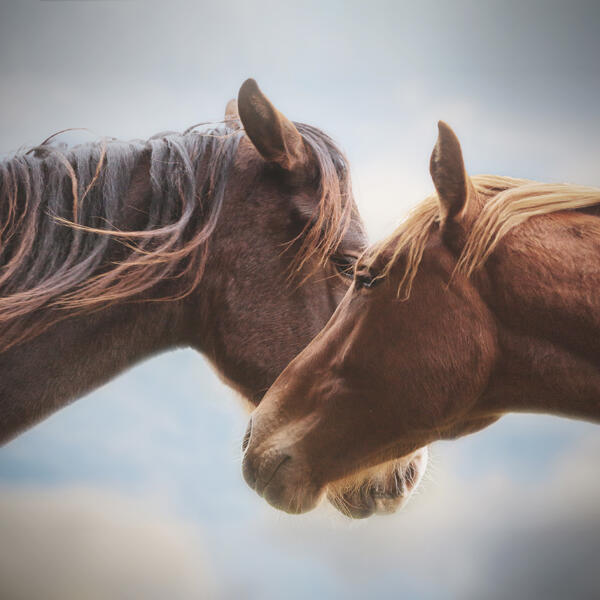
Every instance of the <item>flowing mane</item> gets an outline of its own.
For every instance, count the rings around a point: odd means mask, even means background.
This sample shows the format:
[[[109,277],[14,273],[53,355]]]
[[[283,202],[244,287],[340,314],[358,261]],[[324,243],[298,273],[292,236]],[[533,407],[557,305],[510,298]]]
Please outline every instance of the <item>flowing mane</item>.
[[[480,198],[485,202],[481,211],[475,220],[457,264],[455,272],[470,276],[483,265],[505,235],[513,228],[533,217],[600,205],[600,189],[570,184],[554,183],[542,183],[529,180],[490,175],[478,175],[470,178]],[[405,221],[386,239],[377,244],[366,257],[367,264],[372,264],[390,244],[394,244],[393,254],[387,261],[379,277],[385,277],[401,255],[406,255],[406,267],[398,289],[398,296],[404,299],[409,297],[413,281],[419,267],[426,244],[433,230],[440,224],[440,214],[438,197],[434,192],[411,211]]]
[[[150,299],[168,300],[185,297],[197,287],[203,274],[209,240],[219,218],[228,177],[243,131],[225,124],[157,135],[146,141],[103,141],[69,148],[44,144],[0,162],[0,353],[74,313],[97,310],[115,302]],[[351,219],[352,202],[345,158],[328,136],[313,126],[295,123],[315,159],[320,196],[313,219],[306,225],[293,266],[299,270],[312,256],[323,262],[339,244]],[[161,294],[161,284],[168,280],[179,282],[177,295]]]
[[[468,179],[458,136],[442,120],[428,166],[436,194],[421,202],[392,236],[359,258],[352,287],[320,333],[281,372],[250,418],[241,469],[248,484],[272,506],[293,513],[311,511],[325,495],[342,510],[357,518],[396,511],[416,488],[427,466],[427,446],[439,440],[453,440],[487,428],[506,414],[515,412],[542,413],[600,423],[600,311],[598,255],[600,247],[600,189],[484,175]],[[377,278],[388,279],[370,291]],[[484,265],[485,277],[476,271]]]

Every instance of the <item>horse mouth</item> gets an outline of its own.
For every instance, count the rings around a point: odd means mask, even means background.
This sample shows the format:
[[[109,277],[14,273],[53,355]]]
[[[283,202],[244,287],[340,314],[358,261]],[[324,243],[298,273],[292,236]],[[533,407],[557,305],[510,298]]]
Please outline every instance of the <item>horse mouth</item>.
[[[384,492],[366,485],[362,485],[359,489],[342,493],[343,494],[332,493],[328,495],[328,499],[333,506],[344,515],[353,519],[363,519],[371,516],[375,514],[389,514],[395,512],[403,501],[404,497],[404,493]]]
[[[273,465],[270,473],[264,481],[257,479],[255,483],[255,491],[263,498],[269,485],[275,478],[278,472],[281,468],[291,457],[287,454],[283,454],[279,459],[278,462]]]
[[[385,481],[368,481],[357,487],[351,487],[344,489],[329,488],[328,499],[333,506],[344,515],[353,519],[363,519],[375,515],[392,514],[403,506],[415,487],[418,478],[416,466],[412,462],[405,467],[397,467],[387,477]]]

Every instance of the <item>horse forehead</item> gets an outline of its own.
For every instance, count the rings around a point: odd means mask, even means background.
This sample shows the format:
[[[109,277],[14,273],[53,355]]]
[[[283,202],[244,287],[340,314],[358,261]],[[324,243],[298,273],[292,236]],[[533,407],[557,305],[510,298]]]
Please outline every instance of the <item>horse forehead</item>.
[[[431,234],[424,250],[422,262],[424,266],[431,265],[436,265],[441,266],[445,269],[451,269],[453,270],[457,263],[457,259],[455,255],[444,241],[442,235],[437,230]]]
[[[347,247],[359,252],[364,250],[368,244],[368,240],[366,230],[360,218],[354,217],[350,223],[345,235],[341,243],[341,248],[342,250]]]
[[[277,203],[281,198],[281,174],[275,169],[271,170],[265,167],[265,162],[248,138],[244,136],[240,141],[234,163],[236,170],[247,175],[240,187],[245,190],[248,176],[253,178],[256,186],[261,180],[270,190],[271,194],[265,190],[265,196],[272,196]],[[300,176],[296,181],[289,181],[289,195],[295,197],[295,206],[301,208],[304,202],[304,210],[299,211],[308,219],[316,215],[317,207],[320,201],[319,192],[311,178],[304,176]],[[353,196],[347,199],[353,206],[352,215],[340,244],[338,251],[350,250],[356,253],[365,250],[368,245],[368,239],[365,227],[356,207]]]
[[[271,165],[262,157],[248,138],[244,136],[240,141],[233,164],[237,182],[246,194],[249,189],[255,192],[264,188],[265,194],[280,197],[282,190],[286,189],[291,194],[293,189],[295,195],[306,193],[310,183],[305,177],[298,177],[297,180],[277,166]]]

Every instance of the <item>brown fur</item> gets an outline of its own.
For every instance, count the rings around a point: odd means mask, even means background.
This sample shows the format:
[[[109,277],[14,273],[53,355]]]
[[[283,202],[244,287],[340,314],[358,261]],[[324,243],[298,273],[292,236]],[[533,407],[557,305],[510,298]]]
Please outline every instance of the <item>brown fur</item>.
[[[46,144],[0,165],[0,443],[7,440],[142,359],[173,347],[192,346],[204,354],[215,366],[221,377],[255,405],[289,361],[316,335],[330,317],[350,283],[348,273],[367,241],[354,203],[346,160],[328,137],[314,127],[291,122],[273,106],[251,79],[240,88],[238,100],[228,102],[224,127],[190,128],[184,135],[162,134],[144,143],[107,142],[64,152]],[[392,462],[384,476],[365,478],[359,495],[349,490],[342,504],[331,500],[348,515],[363,516],[398,505],[397,472],[402,466]],[[385,499],[377,496],[380,485],[388,491]]]
[[[253,486],[266,456],[288,456],[263,493],[273,505],[288,510],[290,496],[301,510],[313,508],[325,487],[341,478],[364,477],[364,470],[390,459],[405,456],[436,440],[454,438],[486,427],[508,411],[541,412],[600,422],[600,311],[598,306],[600,239],[599,218],[600,190],[486,176],[470,179],[465,174],[459,142],[449,126],[441,123],[439,138],[430,164],[437,195],[426,200],[393,236],[365,254],[357,265],[354,283],[325,329],[282,373],[252,417],[252,434],[244,462],[245,477]]]
[[[6,440],[145,357],[174,347],[191,346],[206,354],[229,384],[256,404],[279,373],[325,324],[350,283],[335,267],[340,260],[353,261],[365,247],[365,235],[353,201],[345,158],[326,135],[309,125],[293,124],[274,108],[265,116],[252,111],[259,105],[273,106],[251,79],[240,89],[239,104],[244,116],[240,121],[233,101],[226,110],[226,126],[156,136],[145,142],[105,142],[66,150],[45,144],[0,164],[0,442]],[[256,150],[281,143],[282,122],[304,160],[294,165],[282,165]],[[247,107],[249,90],[252,94],[253,107]]]

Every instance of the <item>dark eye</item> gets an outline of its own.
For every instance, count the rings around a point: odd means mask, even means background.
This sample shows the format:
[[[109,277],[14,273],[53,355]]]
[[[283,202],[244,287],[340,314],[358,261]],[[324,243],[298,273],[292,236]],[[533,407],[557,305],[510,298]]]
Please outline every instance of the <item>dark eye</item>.
[[[340,275],[352,279],[354,276],[354,269],[356,262],[357,258],[353,256],[347,255],[335,255],[331,257],[331,261],[335,266]]]
[[[356,289],[367,288],[371,288],[381,281],[381,278],[367,271],[360,271],[355,274],[354,279],[355,287]]]

